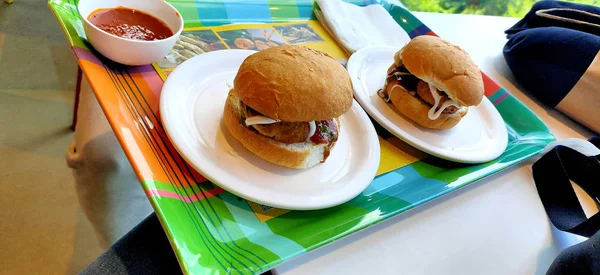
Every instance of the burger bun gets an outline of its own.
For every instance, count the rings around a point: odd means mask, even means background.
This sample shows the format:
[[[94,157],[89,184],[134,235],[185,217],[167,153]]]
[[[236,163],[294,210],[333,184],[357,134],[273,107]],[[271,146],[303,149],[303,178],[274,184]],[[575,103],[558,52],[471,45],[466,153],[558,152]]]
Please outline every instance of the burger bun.
[[[301,122],[326,120],[338,117],[349,110],[352,105],[353,91],[351,81],[346,69],[333,58],[326,54],[316,50],[301,46],[285,45],[266,49],[251,55],[242,63],[234,80],[234,89],[236,94],[245,104],[263,115],[273,119],[289,122]]]

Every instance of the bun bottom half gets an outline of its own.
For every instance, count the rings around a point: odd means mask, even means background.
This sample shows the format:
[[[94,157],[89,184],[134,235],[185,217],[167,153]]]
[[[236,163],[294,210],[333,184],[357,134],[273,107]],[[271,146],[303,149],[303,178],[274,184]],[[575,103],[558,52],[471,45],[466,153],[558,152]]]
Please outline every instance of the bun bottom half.
[[[231,135],[243,145],[247,149],[256,155],[274,164],[290,168],[299,169],[305,169],[319,164],[328,154],[327,144],[314,144],[310,142],[306,142],[290,144],[281,143],[258,133],[254,130],[243,125],[241,120],[242,108],[240,99],[235,94],[232,89],[229,93],[224,110],[224,122]],[[338,128],[341,127],[337,118]],[[333,149],[334,143],[329,150]]]
[[[452,114],[446,114],[442,113],[437,119],[433,120],[429,119],[428,113],[431,108],[432,107],[422,101],[418,98],[410,94],[403,89],[397,88],[393,93],[391,90],[394,85],[389,85],[385,87],[387,92],[390,96],[390,99],[395,108],[402,114],[419,125],[426,128],[432,129],[443,130],[452,128],[458,124],[462,118],[467,114],[468,108],[466,107],[461,108]]]

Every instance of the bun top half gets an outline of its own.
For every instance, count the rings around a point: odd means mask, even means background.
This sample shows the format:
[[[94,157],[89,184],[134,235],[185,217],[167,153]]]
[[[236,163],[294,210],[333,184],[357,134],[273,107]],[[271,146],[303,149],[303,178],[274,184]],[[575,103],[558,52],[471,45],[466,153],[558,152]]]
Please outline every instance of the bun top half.
[[[306,47],[286,45],[267,49],[251,55],[243,61],[234,80],[234,92],[244,103],[265,116],[288,122],[301,122],[317,120],[326,120],[338,117],[349,110],[352,105],[352,98],[353,94],[351,80],[345,68],[329,55]]]
[[[431,84],[440,90],[444,91],[449,97],[462,106],[474,106],[480,103],[484,94],[484,87],[481,73],[478,67],[466,52],[459,47],[435,36],[423,35],[414,38],[399,51],[395,54],[395,63],[397,66],[404,65],[407,70],[419,79]]]

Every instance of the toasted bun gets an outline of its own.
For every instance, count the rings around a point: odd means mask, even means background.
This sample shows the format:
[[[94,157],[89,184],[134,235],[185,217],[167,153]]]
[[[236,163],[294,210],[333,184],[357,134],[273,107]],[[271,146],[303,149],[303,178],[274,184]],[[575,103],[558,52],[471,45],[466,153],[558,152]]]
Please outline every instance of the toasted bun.
[[[230,91],[229,95],[225,104],[224,113],[224,121],[226,126],[233,137],[240,142],[246,148],[258,156],[272,163],[291,168],[301,169],[308,168],[320,163],[324,158],[326,144],[313,144],[309,142],[290,144],[281,143],[264,136],[249,128],[242,125],[241,116],[241,102],[235,93]],[[339,128],[341,126],[336,118]]]
[[[397,66],[404,65],[408,71],[420,79],[435,86],[437,88],[445,92],[449,97],[462,106],[476,106],[481,102],[484,92],[484,88],[481,73],[477,66],[467,53],[459,47],[435,36],[423,35],[414,38],[395,55],[395,62]]]
[[[396,90],[392,92],[391,90],[394,85],[391,84],[386,86],[387,93],[391,95],[390,99],[392,103],[400,113],[407,117],[421,126],[426,128],[443,130],[444,129],[450,129],[460,122],[461,119],[467,114],[468,108],[466,107],[461,108],[452,114],[446,114],[442,113],[437,119],[433,120],[429,119],[428,114],[431,107],[423,102],[419,99],[411,95],[403,89],[396,86]]]
[[[268,117],[288,122],[298,122],[320,120],[326,120],[340,116],[351,108],[353,91],[351,81],[347,72],[344,67],[331,57],[323,53],[306,47],[286,45],[264,50],[254,54],[245,59],[241,65],[234,81],[234,90],[236,94],[244,103],[260,113]]]

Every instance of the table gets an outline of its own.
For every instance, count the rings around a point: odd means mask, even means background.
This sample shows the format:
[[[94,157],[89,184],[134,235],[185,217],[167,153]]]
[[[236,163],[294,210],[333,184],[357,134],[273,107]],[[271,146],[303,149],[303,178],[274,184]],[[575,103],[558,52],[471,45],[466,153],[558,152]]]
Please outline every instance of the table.
[[[543,272],[561,249],[582,240],[571,235],[556,232],[549,224],[531,181],[528,168],[521,165],[479,182],[418,208],[284,264],[276,269],[276,273],[302,274],[310,272],[331,273],[362,273],[375,271],[381,273],[495,273],[502,274]],[[540,116],[552,130],[558,139],[587,136],[589,133],[553,110],[544,108],[519,91],[501,55],[501,49],[505,41],[502,31],[515,23],[517,19],[490,17],[417,13],[420,18],[441,36],[464,47],[473,57],[482,69]],[[117,105],[125,100],[140,108],[134,111],[147,122],[139,124],[151,127],[149,133],[159,140],[164,139],[164,133],[151,131],[157,118],[151,115],[157,108],[158,99],[150,96],[149,101],[136,101],[139,91],[119,89],[101,84],[113,81],[126,84],[137,79],[145,79],[139,83],[159,81],[153,71],[145,68],[129,69],[120,68],[105,75],[97,74],[104,78],[89,79],[106,93],[112,88],[113,92],[104,96],[100,103]],[[75,44],[73,49],[83,65],[89,65],[90,70],[108,71],[98,59],[81,49],[82,45]],[[160,155],[165,158],[175,156],[175,151],[164,143],[152,144],[167,155]],[[153,176],[149,163],[133,167],[140,174]],[[142,158],[151,149],[132,147],[128,152]],[[122,137],[131,138],[132,133],[125,127],[115,127],[118,123],[112,126]],[[112,120],[131,122],[132,118],[116,113]],[[197,180],[200,176],[191,172],[182,171],[184,177]],[[207,194],[213,194],[220,190],[212,189]],[[477,34],[476,39],[470,34]]]
[[[575,235],[558,231],[550,223],[541,204],[531,177],[530,166],[524,163],[479,181],[424,205],[361,231],[351,236],[282,264],[273,271],[277,274],[544,274],[558,253],[563,249],[585,239]],[[440,14],[415,12],[416,16],[442,37],[462,47],[469,52],[481,69],[525,104],[547,124],[558,140],[572,137],[588,138],[592,133],[553,109],[545,107],[524,93],[514,79],[502,56],[502,48],[506,40],[503,31],[516,23],[519,19],[485,16]],[[591,202],[587,207],[586,211],[593,211]]]

